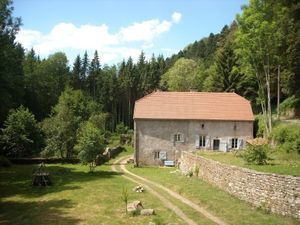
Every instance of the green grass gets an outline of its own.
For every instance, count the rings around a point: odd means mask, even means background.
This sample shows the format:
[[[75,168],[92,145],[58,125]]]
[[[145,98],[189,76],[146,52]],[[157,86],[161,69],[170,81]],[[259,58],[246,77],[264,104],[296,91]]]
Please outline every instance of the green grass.
[[[210,220],[204,216],[200,214],[195,210],[183,203],[166,193],[162,192],[162,190],[152,185],[150,185],[152,189],[161,194],[174,205],[175,205],[182,210],[182,212],[186,214],[187,216],[188,217],[198,224],[201,225],[203,224],[208,225],[213,225],[214,223]],[[154,200],[157,197],[153,197]],[[147,188],[146,191],[147,193]],[[129,174],[128,176],[130,176]]]
[[[54,185],[50,187],[31,187],[31,178],[32,170],[37,166],[31,165],[15,165],[9,168],[0,168],[0,224],[24,224],[28,225],[51,224],[136,224],[147,224],[151,221],[159,221],[164,224],[184,224],[172,211],[167,209],[149,193],[136,193],[131,190],[136,185],[128,181],[122,177],[120,173],[112,172],[109,162],[107,164],[97,167],[94,173],[88,173],[88,167],[83,165],[59,164],[47,165],[47,169],[50,173]],[[126,215],[124,204],[122,201],[122,191],[124,187],[128,189],[129,193],[129,201],[139,200],[143,203],[144,207],[155,209],[156,215],[147,217]],[[123,155],[130,153],[132,150],[120,154]]]
[[[114,135],[110,137],[108,147],[112,148],[117,146],[120,145],[120,136],[118,135]]]
[[[265,172],[281,174],[285,175],[300,176],[300,155],[296,153],[276,153],[270,154],[270,158],[273,160],[269,160],[267,165],[257,165],[247,164],[239,154],[235,155],[231,152],[227,153],[210,151],[199,151],[195,154],[209,158],[226,164],[233,165],[243,167],[251,169],[258,171]]]
[[[131,171],[139,175],[141,175],[149,179],[157,182],[177,192],[210,211],[215,215],[221,218],[229,224],[243,225],[250,224],[248,225],[269,224],[285,224],[289,225],[294,224],[300,224],[299,220],[289,217],[285,217],[268,213],[261,209],[255,208],[249,204],[236,198],[225,192],[197,178],[189,178],[178,173],[170,173],[176,169],[172,168],[166,168],[148,167],[136,168],[131,165],[126,167]]]

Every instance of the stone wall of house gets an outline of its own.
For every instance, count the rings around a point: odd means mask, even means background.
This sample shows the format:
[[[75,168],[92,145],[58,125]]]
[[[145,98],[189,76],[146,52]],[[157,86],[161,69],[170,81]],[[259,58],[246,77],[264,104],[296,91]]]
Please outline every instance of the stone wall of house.
[[[180,170],[184,173],[190,173],[198,170],[199,168],[198,177],[212,184],[217,186],[221,189],[226,191],[233,195],[258,207],[264,208],[272,212],[284,215],[291,215],[297,218],[300,218],[300,177],[287,176],[267,173],[259,172],[253,170],[227,165],[199,156],[197,156],[192,153],[183,151],[180,163]]]
[[[167,153],[167,160],[172,160],[177,161],[181,155],[181,151],[188,149],[192,151],[196,149],[196,138],[200,135],[206,136],[207,145],[204,147],[207,149],[212,149],[213,142],[214,138],[220,140],[220,145],[225,143],[229,146],[231,138],[235,137],[245,141],[253,137],[253,121],[211,121],[189,120],[159,120],[135,119],[134,129],[135,133],[134,135],[135,153],[136,162],[140,165],[160,165],[164,162],[158,159],[155,159],[155,152],[163,151]],[[175,142],[173,139],[175,133],[179,133],[183,135],[183,142]]]

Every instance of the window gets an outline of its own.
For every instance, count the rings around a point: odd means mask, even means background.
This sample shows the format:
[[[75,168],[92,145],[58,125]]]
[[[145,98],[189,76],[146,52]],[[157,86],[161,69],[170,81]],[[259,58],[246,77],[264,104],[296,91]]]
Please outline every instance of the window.
[[[152,152],[154,153],[154,159],[157,160],[157,159],[162,160],[166,160],[167,159],[167,155],[166,151],[156,151]]]
[[[236,149],[238,144],[238,139],[237,138],[233,138],[231,142],[231,148]]]
[[[201,126],[203,130],[205,126],[205,125],[203,123]]]
[[[160,152],[158,151],[154,151],[154,159],[159,159]]]
[[[176,133],[174,136],[174,142],[183,142],[184,141],[183,138],[183,134],[179,133]]]
[[[237,126],[235,124],[233,128],[235,130],[237,130]]]
[[[206,137],[204,136],[199,136],[199,147],[205,147],[206,145]]]

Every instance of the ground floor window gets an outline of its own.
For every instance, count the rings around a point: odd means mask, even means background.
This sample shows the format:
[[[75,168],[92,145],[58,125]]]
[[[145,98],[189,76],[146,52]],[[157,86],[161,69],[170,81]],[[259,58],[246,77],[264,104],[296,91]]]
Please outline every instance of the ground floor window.
[[[154,159],[165,160],[167,159],[167,155],[166,151],[155,151],[153,152],[154,154]]]
[[[237,138],[233,138],[231,142],[231,148],[236,149],[238,145],[238,139]]]
[[[159,159],[159,156],[160,152],[158,151],[154,151],[154,159]]]
[[[205,147],[206,145],[206,137],[204,136],[199,136],[199,147]]]

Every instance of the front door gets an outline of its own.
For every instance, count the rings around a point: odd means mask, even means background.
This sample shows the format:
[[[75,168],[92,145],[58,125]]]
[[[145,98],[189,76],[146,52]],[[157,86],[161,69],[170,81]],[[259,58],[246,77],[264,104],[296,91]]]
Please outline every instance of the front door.
[[[213,150],[219,150],[220,142],[220,140],[218,139],[214,139],[213,142]]]

